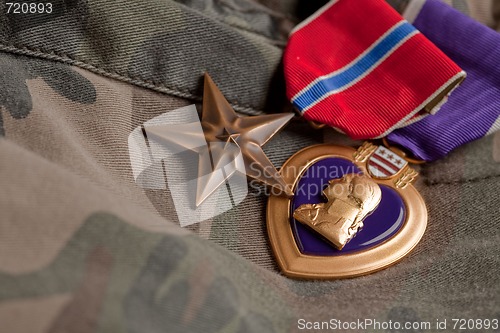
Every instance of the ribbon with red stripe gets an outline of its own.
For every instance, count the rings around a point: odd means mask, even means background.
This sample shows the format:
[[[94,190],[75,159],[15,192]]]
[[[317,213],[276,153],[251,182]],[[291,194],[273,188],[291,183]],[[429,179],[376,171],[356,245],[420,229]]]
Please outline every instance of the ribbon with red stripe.
[[[305,119],[329,125],[356,139],[366,139],[382,137],[394,130],[437,110],[446,96],[464,79],[465,73],[450,59],[416,29],[404,19],[383,0],[333,0],[293,30],[284,54],[284,68],[287,85],[287,96]]]

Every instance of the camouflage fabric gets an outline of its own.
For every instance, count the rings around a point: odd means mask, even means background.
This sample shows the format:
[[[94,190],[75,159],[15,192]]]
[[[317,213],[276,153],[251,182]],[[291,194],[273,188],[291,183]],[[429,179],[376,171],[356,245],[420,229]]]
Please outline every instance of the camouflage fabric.
[[[392,268],[364,277],[333,281],[297,281],[285,277],[277,270],[267,239],[265,227],[266,196],[253,194],[233,210],[188,228],[180,228],[171,198],[167,190],[143,190],[134,183],[127,148],[127,137],[135,127],[160,114],[201,100],[202,74],[207,70],[236,110],[246,115],[282,111],[286,107],[279,61],[289,31],[311,6],[317,8],[323,1],[311,1],[306,7],[301,1],[199,0],[160,1],[54,0],[54,14],[6,15],[5,2],[0,3],[0,234],[0,332],[222,332],[297,332],[297,320],[322,321],[334,318],[346,321],[368,318],[397,321],[431,321],[455,318],[500,318],[500,134],[493,135],[458,149],[443,160],[422,166],[418,187],[428,204],[430,222],[423,240],[407,258]],[[320,142],[356,145],[345,137],[330,130],[312,130],[309,125],[297,119],[265,146],[265,151],[278,167],[298,149]],[[447,1],[490,27],[499,28],[499,1]],[[402,11],[408,1],[391,1],[394,7]]]

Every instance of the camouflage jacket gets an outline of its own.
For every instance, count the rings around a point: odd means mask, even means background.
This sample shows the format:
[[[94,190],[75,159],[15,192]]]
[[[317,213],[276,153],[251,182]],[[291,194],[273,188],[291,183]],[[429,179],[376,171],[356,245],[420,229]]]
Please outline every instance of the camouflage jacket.
[[[235,110],[246,116],[281,111],[287,107],[280,63],[289,30],[323,1],[227,0],[169,0],[161,1],[53,0],[51,13],[6,15],[7,2],[0,2],[0,332],[73,332],[301,332],[299,322],[370,319],[381,321],[418,322],[458,318],[500,318],[500,195],[500,133],[457,149],[445,159],[422,166],[418,187],[428,204],[430,222],[423,240],[405,260],[389,269],[361,278],[331,281],[300,281],[283,277],[275,264],[266,236],[265,219],[266,196],[250,195],[241,204],[226,213],[187,228],[180,228],[168,190],[141,189],[133,179],[126,139],[133,129],[161,113],[201,101],[203,72],[209,72]],[[294,121],[264,147],[269,157],[277,167],[300,148],[323,142],[358,144],[330,130],[313,130],[301,120]],[[449,0],[450,4],[497,30],[500,11],[499,1]],[[391,1],[400,12],[408,1]]]

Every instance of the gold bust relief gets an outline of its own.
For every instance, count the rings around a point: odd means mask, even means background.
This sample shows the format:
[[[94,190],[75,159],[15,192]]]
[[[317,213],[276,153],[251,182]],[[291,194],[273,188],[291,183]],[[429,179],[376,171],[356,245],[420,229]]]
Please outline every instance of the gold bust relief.
[[[337,249],[341,250],[355,235],[363,226],[363,219],[376,209],[380,202],[381,198],[381,191],[379,185],[369,177],[356,174],[346,174],[342,178],[330,180],[328,186],[323,190],[323,194],[328,201],[326,203],[312,204],[305,204],[300,206],[295,210],[293,215],[295,219],[319,233],[334,245]]]

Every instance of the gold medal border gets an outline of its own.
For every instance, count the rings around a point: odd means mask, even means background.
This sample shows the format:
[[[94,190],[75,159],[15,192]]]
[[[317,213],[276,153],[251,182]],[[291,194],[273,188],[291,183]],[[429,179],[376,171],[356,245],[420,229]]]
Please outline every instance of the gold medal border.
[[[384,242],[374,247],[357,252],[336,256],[314,256],[302,254],[297,245],[290,224],[290,207],[292,199],[280,196],[270,196],[268,200],[267,213],[267,227],[271,245],[278,264],[284,274],[290,277],[308,279],[330,279],[355,277],[379,271],[396,263],[404,257],[415,247],[422,237],[425,231],[427,223],[427,211],[424,200],[415,188],[411,185],[401,188],[395,188],[394,177],[388,179],[381,179],[373,178],[376,182],[393,188],[400,194],[406,207],[406,219],[399,232]],[[348,159],[366,173],[366,161],[362,163],[354,161],[355,148],[326,144],[321,144],[302,149],[287,160],[282,167],[280,171],[286,183],[295,190],[297,184],[303,173],[313,164],[322,159],[333,157]],[[299,169],[298,175],[292,172]]]

